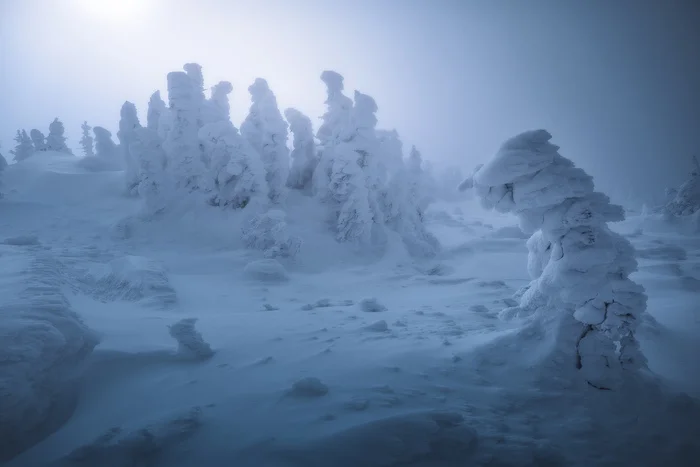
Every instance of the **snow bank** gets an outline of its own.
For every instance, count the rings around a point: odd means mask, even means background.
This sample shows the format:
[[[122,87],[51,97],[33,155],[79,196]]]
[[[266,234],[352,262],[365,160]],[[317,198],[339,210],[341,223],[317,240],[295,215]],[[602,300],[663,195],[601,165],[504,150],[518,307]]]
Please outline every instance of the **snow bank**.
[[[125,256],[111,261],[106,264],[96,264],[86,272],[81,281],[84,285],[88,294],[100,300],[107,301],[123,300],[128,301],[139,301],[146,305],[161,308],[168,308],[174,306],[177,302],[176,293],[169,281],[167,272],[161,264],[148,258],[139,256]]]
[[[3,258],[3,267],[0,275],[0,385],[0,461],[8,460],[50,434],[70,417],[75,405],[81,365],[97,343],[97,338],[81,321],[62,292],[61,265],[48,255],[30,259],[20,255],[14,247],[0,247],[0,253]]]

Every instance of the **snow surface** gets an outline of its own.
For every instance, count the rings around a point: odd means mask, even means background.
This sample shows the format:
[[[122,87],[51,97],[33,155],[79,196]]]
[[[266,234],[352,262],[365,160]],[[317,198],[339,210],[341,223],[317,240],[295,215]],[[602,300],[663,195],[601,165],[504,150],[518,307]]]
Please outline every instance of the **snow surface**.
[[[633,217],[613,227],[638,250],[639,271],[632,276],[648,291],[648,315],[636,331],[650,371],[616,391],[599,391],[567,375],[544,382],[530,375],[530,367],[547,353],[547,336],[526,335],[519,320],[501,321],[498,312],[517,303],[514,293],[529,281],[527,247],[511,216],[483,211],[474,201],[435,204],[425,213],[426,223],[443,244],[443,251],[432,260],[411,260],[399,242],[381,258],[366,256],[336,241],[326,228],[324,214],[302,194],[290,193],[287,203],[287,231],[305,242],[297,257],[264,258],[264,251],[246,248],[239,234],[250,218],[213,207],[176,206],[171,213],[147,221],[140,217],[141,201],[123,195],[123,172],[91,172],[80,167],[75,156],[46,151],[6,168],[3,174],[4,197],[0,202],[0,307],[11,301],[13,313],[0,312],[0,331],[26,337],[52,306],[30,311],[35,295],[25,293],[29,273],[38,281],[49,281],[64,310],[76,312],[62,329],[84,330],[84,340],[50,333],[61,353],[13,353],[19,365],[0,364],[0,414],[8,420],[16,406],[7,402],[17,396],[37,413],[0,422],[0,463],[8,459],[7,432],[24,433],[31,448],[3,464],[9,467],[60,466],[235,466],[239,467],[506,466],[694,466],[700,456],[700,367],[700,324],[697,301],[700,290],[700,238],[657,226],[648,232],[646,219]],[[25,393],[12,388],[53,376],[57,385],[38,384]],[[3,356],[14,349],[4,336],[0,341]],[[51,369],[52,360],[63,357],[66,366]],[[166,289],[167,306],[154,306]],[[197,349],[198,358],[183,354],[186,348]],[[46,420],[40,429],[34,425],[38,416]]]

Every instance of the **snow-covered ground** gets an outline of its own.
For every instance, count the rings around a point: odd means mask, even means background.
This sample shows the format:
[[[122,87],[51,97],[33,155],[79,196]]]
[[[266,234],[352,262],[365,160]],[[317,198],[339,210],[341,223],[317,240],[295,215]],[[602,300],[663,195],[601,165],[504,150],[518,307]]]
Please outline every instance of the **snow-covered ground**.
[[[429,262],[413,262],[398,245],[382,257],[362,256],[335,242],[311,200],[299,195],[288,199],[290,231],[305,241],[296,259],[265,260],[260,253],[242,249],[238,214],[215,208],[182,206],[181,210],[147,221],[138,217],[141,201],[123,196],[123,172],[88,172],[76,165],[76,157],[41,152],[5,170],[0,217],[0,405],[0,418],[22,409],[27,439],[51,435],[5,464],[9,467],[58,466],[226,466],[249,467],[506,466],[693,466],[700,460],[700,299],[700,238],[657,229],[646,234],[645,219],[633,217],[614,227],[636,246],[641,269],[633,277],[647,289],[649,317],[637,333],[651,373],[617,391],[599,391],[563,376],[545,381],[529,371],[538,356],[531,339],[519,347],[499,345],[500,338],[519,333],[519,322],[499,320],[498,311],[513,304],[513,293],[528,282],[526,242],[513,217],[484,211],[474,202],[433,205],[426,221],[445,247],[440,257]],[[213,357],[180,352],[169,327],[186,318],[197,318],[195,326],[214,352]],[[0,433],[18,431],[21,422],[11,418],[0,428]],[[18,446],[0,442],[0,463]],[[36,328],[53,338],[20,338]],[[47,304],[31,307],[49,288]],[[61,372],[50,368],[48,358],[61,364]]]

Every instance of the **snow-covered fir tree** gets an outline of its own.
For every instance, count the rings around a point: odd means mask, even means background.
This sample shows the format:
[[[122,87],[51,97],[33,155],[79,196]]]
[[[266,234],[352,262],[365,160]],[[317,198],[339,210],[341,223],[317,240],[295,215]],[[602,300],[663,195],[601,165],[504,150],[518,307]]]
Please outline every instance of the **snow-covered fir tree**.
[[[558,147],[550,142],[551,136],[545,129],[522,133],[508,140],[502,145],[496,156],[474,174],[473,185],[484,206],[502,212],[512,212],[518,215],[521,229],[534,235],[527,243],[529,251],[528,269],[533,281],[520,296],[520,305],[503,311],[504,316],[530,316],[530,335],[550,335],[552,357],[546,358],[545,370],[551,371],[552,365],[569,363],[572,369],[576,367],[589,385],[602,389],[614,389],[628,371],[646,365],[635,336],[635,331],[646,308],[646,296],[642,287],[628,277],[637,267],[634,249],[627,239],[609,229],[607,223],[624,220],[623,207],[611,204],[607,195],[594,191],[593,178],[558,153]]]
[[[284,211],[272,209],[264,213],[260,213],[254,217],[246,224],[242,230],[242,240],[248,248],[262,251],[266,258],[287,257],[294,257],[300,250],[302,243],[301,239],[289,233],[287,224],[285,219],[286,215]]]
[[[34,154],[35,149],[29,136],[25,130],[18,130],[14,139],[16,143],[15,148],[9,152],[14,156],[14,161],[18,162],[22,161],[26,159]]]
[[[285,109],[285,116],[290,126],[290,130],[293,135],[293,149],[291,153],[292,163],[287,181],[287,186],[294,189],[310,192],[311,188],[313,174],[318,164],[318,157],[316,145],[314,138],[311,120],[305,115],[296,109],[292,108]]]
[[[167,77],[168,87],[169,109],[171,120],[171,126],[163,146],[168,156],[168,167],[175,180],[176,189],[188,192],[199,190],[205,170],[199,147],[198,132],[199,102],[197,84],[185,72],[170,72]]]
[[[202,116],[202,120],[204,124],[230,120],[230,110],[229,95],[233,89],[231,82],[222,81],[211,88],[211,96],[205,103]]]
[[[136,106],[127,100],[122,106],[120,113],[119,130],[117,134],[120,144],[121,151],[124,159],[125,167],[125,181],[126,193],[130,195],[136,195],[139,181],[138,164],[131,152],[131,145],[134,141],[136,130],[141,127],[137,114]]]
[[[328,188],[332,202],[329,207],[335,213],[336,237],[339,241],[347,241],[363,244],[372,243],[375,224],[381,224],[383,219],[378,200],[378,171],[377,156],[378,142],[375,135],[377,105],[372,97],[355,91],[355,102],[349,119],[339,133],[341,139],[333,148],[333,164],[331,170],[330,183]]]
[[[210,162],[207,187],[210,192],[210,204],[235,209],[242,209],[252,204],[255,209],[267,203],[268,195],[264,167],[259,155],[248,141],[242,137],[230,121],[221,121],[205,125],[199,132],[199,139]]]
[[[322,117],[322,123],[317,132],[317,137],[320,143],[320,157],[317,169],[314,173],[313,184],[315,194],[322,200],[328,200],[332,195],[329,190],[334,160],[334,148],[338,144],[341,133],[349,124],[350,115],[353,105],[353,101],[343,93],[344,85],[344,78],[335,71],[325,70],[321,75],[321,80],[325,83],[327,90],[326,111]]]
[[[378,150],[381,155],[379,162],[380,175],[383,181],[388,181],[389,178],[403,167],[403,144],[398,133],[395,129],[393,130],[377,130],[376,133],[379,146]]]
[[[65,131],[63,123],[56,117],[49,126],[49,133],[46,139],[46,146],[47,150],[65,153],[68,154],[73,154],[66,144],[66,138],[64,135]]]
[[[119,150],[117,145],[113,142],[111,132],[104,128],[96,125],[92,130],[95,137],[95,156],[105,161],[109,161],[116,166],[118,165]]]
[[[88,124],[86,120],[81,126],[82,134],[80,141],[81,146],[83,150],[85,157],[94,157],[93,140],[91,133],[92,128]]]
[[[147,128],[156,132],[158,132],[162,116],[167,111],[166,105],[162,98],[161,99],[160,91],[155,91],[150,97],[148,105],[147,116]]]
[[[32,129],[30,132],[30,137],[32,141],[35,151],[42,152],[47,150],[47,146],[46,139],[43,133],[37,129]]]
[[[264,79],[258,77],[248,89],[251,95],[252,104],[248,115],[241,126],[241,133],[251,144],[261,156],[265,169],[265,176],[268,186],[268,197],[273,204],[279,204],[284,201],[286,185],[289,171],[289,150],[287,146],[288,132],[288,126],[281,114],[277,104],[277,100]]]
[[[663,214],[668,217],[689,216],[694,214],[700,211],[700,161],[694,156],[693,161],[694,165],[688,180],[684,183],[676,190],[674,190],[667,194],[668,200],[662,210]]]
[[[130,153],[138,167],[138,183],[137,188],[139,196],[143,199],[146,215],[153,215],[163,210],[170,195],[170,181],[165,172],[166,155],[160,138],[155,129],[143,128],[137,128],[134,132],[132,141],[130,145]]]
[[[204,109],[206,100],[204,90],[204,81],[201,64],[193,63],[188,63],[183,66],[185,72],[192,82],[193,90],[192,98],[195,106],[196,118],[198,129],[203,126],[202,114]]]

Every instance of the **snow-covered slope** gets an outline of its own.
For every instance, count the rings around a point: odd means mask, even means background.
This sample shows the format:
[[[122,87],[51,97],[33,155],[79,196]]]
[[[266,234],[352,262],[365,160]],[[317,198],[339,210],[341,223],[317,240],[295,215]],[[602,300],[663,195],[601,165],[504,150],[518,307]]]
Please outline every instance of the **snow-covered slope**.
[[[508,466],[691,466],[698,457],[700,379],[696,357],[700,352],[696,301],[700,282],[700,241],[695,237],[639,233],[636,218],[615,227],[638,248],[640,269],[633,277],[647,288],[650,319],[641,324],[637,334],[654,375],[619,391],[597,391],[577,380],[536,381],[527,370],[540,345],[535,336],[522,336],[523,348],[499,348],[499,338],[522,330],[518,321],[501,322],[498,311],[513,305],[513,293],[528,282],[526,244],[512,217],[483,212],[474,202],[434,205],[425,217],[445,247],[441,257],[424,263],[409,259],[400,242],[382,258],[360,256],[348,246],[338,245],[324,227],[325,218],[304,195],[291,195],[287,210],[288,232],[304,241],[296,258],[275,257],[285,276],[270,281],[250,272],[252,262],[265,260],[263,251],[244,250],[239,231],[247,219],[219,209],[186,206],[147,222],[138,216],[140,201],[123,197],[123,173],[83,171],[72,157],[47,152],[5,169],[5,197],[0,202],[2,296],[22,297],[27,283],[12,271],[29,271],[38,260],[60,265],[52,274],[69,305],[101,341],[75,374],[81,390],[52,397],[68,420],[40,442],[5,464],[9,467],[44,466],[189,466],[322,467],[503,465]],[[196,327],[214,352],[195,359],[180,352],[169,327],[188,318],[197,318]],[[29,371],[0,386],[0,397],[16,396],[15,388],[29,380]],[[60,342],[74,356],[91,341],[72,338]],[[49,367],[48,356],[37,352],[32,369]],[[1,313],[0,332],[9,328],[13,314]]]

